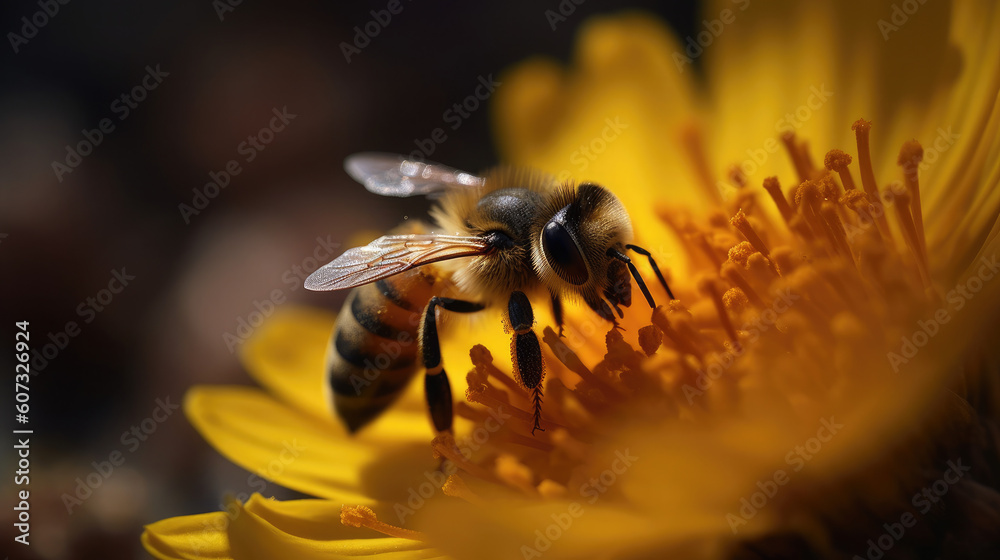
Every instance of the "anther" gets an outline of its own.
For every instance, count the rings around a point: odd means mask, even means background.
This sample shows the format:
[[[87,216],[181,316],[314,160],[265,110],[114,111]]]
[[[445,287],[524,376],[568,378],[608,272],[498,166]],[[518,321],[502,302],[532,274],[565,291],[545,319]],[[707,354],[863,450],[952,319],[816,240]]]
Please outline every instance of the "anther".
[[[852,161],[851,156],[839,149],[833,149],[826,154],[824,162],[826,169],[838,173],[841,179],[845,191],[855,190],[856,187],[849,169],[849,165]]]
[[[748,297],[740,288],[736,287],[737,288],[731,288],[723,294],[723,303],[728,310],[737,315],[743,312],[746,308],[749,302]]]
[[[749,241],[742,241],[730,249],[728,253],[728,259],[732,262],[744,267],[746,268],[747,260],[753,253],[757,252]]]

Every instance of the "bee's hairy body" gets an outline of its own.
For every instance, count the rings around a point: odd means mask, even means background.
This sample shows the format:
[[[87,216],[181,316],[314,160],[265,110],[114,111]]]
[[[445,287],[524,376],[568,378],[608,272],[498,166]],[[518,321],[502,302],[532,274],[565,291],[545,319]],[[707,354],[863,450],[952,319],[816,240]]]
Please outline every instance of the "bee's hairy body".
[[[631,261],[622,253],[628,248],[646,255],[660,276],[648,252],[628,244],[633,236],[630,221],[619,199],[598,185],[559,183],[549,176],[517,168],[498,168],[468,187],[454,188],[456,170],[425,167],[437,174],[450,172],[442,200],[432,209],[433,227],[412,222],[364,247],[352,249],[314,274],[306,283],[310,289],[353,288],[343,307],[329,346],[327,371],[336,412],[352,432],[374,419],[399,396],[415,373],[423,367],[429,408],[437,431],[450,430],[452,418],[450,386],[442,364],[436,324],[436,309],[468,314],[492,305],[506,305],[505,326],[512,334],[512,362],[516,379],[533,395],[535,407],[534,429],[541,429],[541,381],[544,373],[540,345],[532,327],[535,321],[528,295],[550,297],[557,322],[561,325],[563,299],[581,300],[604,319],[617,323],[614,312],[631,304],[631,272],[652,307],[653,301]],[[383,155],[358,156],[362,170],[351,173],[375,193],[395,195],[436,192],[437,184],[407,184],[407,178],[424,178],[416,172],[404,173],[408,165],[425,165],[399,160],[394,164]]]

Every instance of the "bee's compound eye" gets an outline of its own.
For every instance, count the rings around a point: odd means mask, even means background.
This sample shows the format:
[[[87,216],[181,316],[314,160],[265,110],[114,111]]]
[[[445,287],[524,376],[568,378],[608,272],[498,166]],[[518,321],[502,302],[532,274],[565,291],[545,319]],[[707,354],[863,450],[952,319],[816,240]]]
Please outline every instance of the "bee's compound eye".
[[[552,268],[564,281],[577,286],[582,285],[586,282],[589,276],[584,258],[577,244],[563,224],[553,219],[546,224],[541,234],[542,248],[548,262]]]

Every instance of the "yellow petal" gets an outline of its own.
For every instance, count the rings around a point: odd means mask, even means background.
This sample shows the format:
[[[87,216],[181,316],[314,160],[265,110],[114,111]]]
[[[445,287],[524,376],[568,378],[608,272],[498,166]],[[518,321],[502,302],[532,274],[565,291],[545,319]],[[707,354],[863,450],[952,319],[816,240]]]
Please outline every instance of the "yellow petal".
[[[229,538],[227,532],[228,521],[226,512],[214,512],[210,513],[170,518],[146,526],[141,538],[142,544],[150,554],[161,560],[229,560],[234,556],[230,553]]]
[[[301,500],[285,502],[264,499],[255,494],[241,510],[230,525],[229,536],[235,556],[242,559],[264,559],[285,558],[326,560],[333,558],[377,557],[381,559],[393,560],[439,558],[440,554],[419,541],[385,537],[374,531],[346,526],[340,523],[341,503],[322,500]]]
[[[242,347],[241,358],[253,378],[270,392],[298,410],[323,419],[332,419],[325,380],[325,356],[335,321],[335,316],[317,309],[282,307],[275,311]]]
[[[350,503],[368,504],[379,499],[392,500],[407,496],[407,489],[424,482],[423,473],[432,471],[437,467],[426,444],[432,437],[426,414],[398,412],[386,416],[355,436],[349,436],[339,424],[323,421],[297,411],[257,389],[240,387],[195,387],[189,391],[185,401],[185,412],[194,426],[211,445],[235,463],[252,472],[256,480],[248,483],[250,487],[268,480],[311,495],[339,500]]]

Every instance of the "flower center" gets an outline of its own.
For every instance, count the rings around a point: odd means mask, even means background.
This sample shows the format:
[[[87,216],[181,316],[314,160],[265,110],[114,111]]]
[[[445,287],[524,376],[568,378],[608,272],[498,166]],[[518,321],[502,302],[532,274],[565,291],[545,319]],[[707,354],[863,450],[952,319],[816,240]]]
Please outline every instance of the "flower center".
[[[440,434],[432,443],[433,453],[442,460],[444,494],[479,504],[487,493],[510,492],[538,499],[564,497],[608,467],[594,461],[592,450],[613,435],[621,423],[688,421],[737,407],[743,387],[764,384],[781,389],[793,409],[832,399],[850,400],[864,363],[865,376],[892,376],[900,365],[884,358],[901,331],[941,300],[931,283],[921,210],[917,171],[923,152],[916,140],[904,144],[898,157],[903,179],[878,189],[869,152],[870,122],[859,120],[852,125],[856,135],[861,189],[854,180],[851,156],[836,148],[827,152],[822,169],[814,164],[805,144],[789,132],[781,138],[797,173],[797,185],[787,195],[776,176],[763,179],[763,190],[752,188],[737,167],[730,174],[736,195],[722,201],[704,162],[697,131],[684,135],[704,186],[719,203],[704,218],[694,219],[685,210],[661,206],[659,216],[681,238],[695,274],[691,282],[676,282],[678,298],[654,310],[648,322],[640,322],[638,311],[625,316],[625,334],[613,327],[603,337],[604,357],[594,354],[602,323],[586,314],[567,318],[564,338],[545,326],[543,336],[548,368],[542,428],[533,435],[532,395],[496,366],[490,350],[478,344],[470,353],[474,368],[468,375],[467,402],[457,402],[455,412],[474,426],[468,435]],[[401,530],[361,516],[369,527],[395,536]]]

